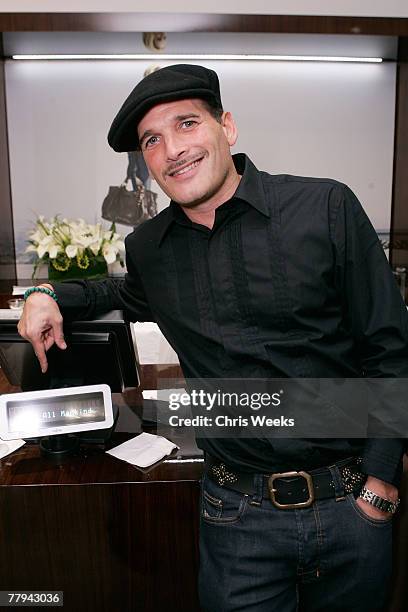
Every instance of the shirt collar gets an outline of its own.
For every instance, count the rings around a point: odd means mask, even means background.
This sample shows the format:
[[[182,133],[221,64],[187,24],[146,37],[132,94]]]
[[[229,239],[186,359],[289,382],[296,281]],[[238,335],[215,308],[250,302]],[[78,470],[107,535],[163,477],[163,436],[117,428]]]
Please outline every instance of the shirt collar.
[[[238,174],[243,175],[236,191],[230,200],[237,199],[245,201],[259,212],[268,217],[270,216],[266,200],[260,172],[246,154],[238,153],[233,156],[233,161]],[[166,211],[167,214],[162,217],[162,225],[159,232],[159,246],[172,223],[178,218],[180,219],[180,206],[176,202],[172,201]]]
[[[237,189],[233,197],[239,199],[243,200],[249,204],[265,216],[269,217],[270,213],[266,202],[265,195],[260,172],[252,162],[249,157],[244,154],[241,153],[233,155],[233,160],[237,171],[242,177]]]

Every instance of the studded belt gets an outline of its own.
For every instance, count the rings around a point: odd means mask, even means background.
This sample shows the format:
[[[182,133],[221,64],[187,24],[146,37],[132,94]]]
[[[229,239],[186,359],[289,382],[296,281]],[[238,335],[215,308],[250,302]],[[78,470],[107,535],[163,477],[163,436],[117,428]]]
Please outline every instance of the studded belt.
[[[311,506],[315,500],[335,497],[335,486],[332,475],[328,467],[324,467],[309,471],[292,471],[262,475],[263,481],[263,497],[270,500],[277,508],[285,509]],[[206,456],[206,465],[208,477],[220,486],[250,495],[255,494],[256,488],[254,474],[238,471],[212,457]],[[365,481],[367,476],[360,471],[361,458],[355,457],[334,463],[331,467],[336,466],[339,470],[342,483],[345,493],[356,493],[360,491]]]

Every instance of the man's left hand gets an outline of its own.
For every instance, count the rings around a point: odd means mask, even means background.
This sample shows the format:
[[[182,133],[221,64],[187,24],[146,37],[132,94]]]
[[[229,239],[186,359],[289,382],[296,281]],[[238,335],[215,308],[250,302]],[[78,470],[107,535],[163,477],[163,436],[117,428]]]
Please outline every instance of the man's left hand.
[[[365,484],[366,488],[383,498],[388,499],[394,502],[398,499],[398,489],[393,485],[369,475]],[[382,520],[389,518],[390,514],[376,508],[361,498],[357,498],[356,502],[362,511],[364,513],[370,517],[375,519]]]

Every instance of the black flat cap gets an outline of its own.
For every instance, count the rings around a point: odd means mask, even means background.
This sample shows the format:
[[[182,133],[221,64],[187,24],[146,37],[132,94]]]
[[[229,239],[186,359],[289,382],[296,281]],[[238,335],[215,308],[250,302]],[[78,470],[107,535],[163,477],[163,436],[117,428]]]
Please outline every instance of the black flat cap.
[[[152,107],[163,102],[191,98],[200,98],[208,100],[213,105],[222,108],[218,77],[213,70],[197,65],[180,64],[163,68],[150,74],[140,81],[127,98],[114,119],[108,134],[109,145],[117,152],[135,151],[139,145],[137,130],[138,123]]]

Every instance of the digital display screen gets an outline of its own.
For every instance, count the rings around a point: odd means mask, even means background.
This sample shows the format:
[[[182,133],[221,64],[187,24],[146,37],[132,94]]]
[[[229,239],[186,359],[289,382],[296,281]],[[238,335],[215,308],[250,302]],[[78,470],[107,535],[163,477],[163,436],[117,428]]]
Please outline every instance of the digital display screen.
[[[105,420],[104,398],[103,393],[99,392],[88,392],[72,395],[16,401],[11,400],[7,402],[7,414],[9,431],[28,431],[68,425],[79,425],[103,421]]]

